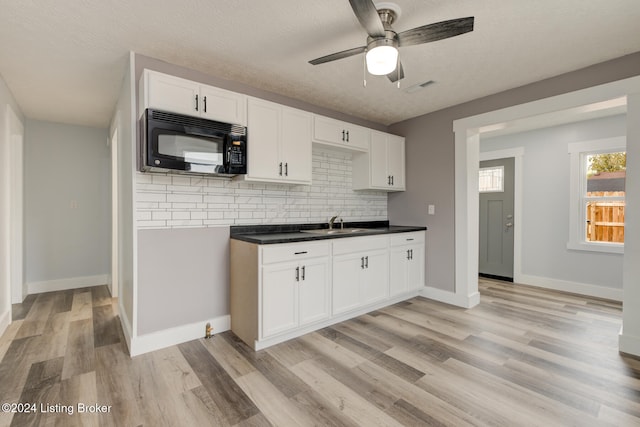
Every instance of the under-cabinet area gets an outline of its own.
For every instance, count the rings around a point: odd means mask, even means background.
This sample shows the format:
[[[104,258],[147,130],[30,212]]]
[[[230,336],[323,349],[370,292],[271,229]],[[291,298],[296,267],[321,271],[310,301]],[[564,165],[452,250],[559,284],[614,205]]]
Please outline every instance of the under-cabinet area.
[[[305,233],[299,232],[273,234],[276,240],[266,238],[265,242],[279,241],[284,243],[263,244],[231,238],[230,251],[230,278],[231,330],[255,351],[346,319],[416,296],[424,284],[424,257],[425,231],[421,230],[387,234],[382,231],[367,230],[374,234],[349,237],[343,234],[331,239],[326,235],[306,241],[286,242],[286,236]]]

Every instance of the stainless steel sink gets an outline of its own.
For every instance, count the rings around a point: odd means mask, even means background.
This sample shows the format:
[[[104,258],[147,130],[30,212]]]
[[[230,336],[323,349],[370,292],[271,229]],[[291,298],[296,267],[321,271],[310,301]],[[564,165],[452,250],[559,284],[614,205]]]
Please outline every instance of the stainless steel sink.
[[[369,231],[369,229],[355,228],[347,228],[341,229],[338,228],[334,229],[320,229],[304,230],[300,230],[301,232],[306,233],[323,235],[342,234],[349,234]]]

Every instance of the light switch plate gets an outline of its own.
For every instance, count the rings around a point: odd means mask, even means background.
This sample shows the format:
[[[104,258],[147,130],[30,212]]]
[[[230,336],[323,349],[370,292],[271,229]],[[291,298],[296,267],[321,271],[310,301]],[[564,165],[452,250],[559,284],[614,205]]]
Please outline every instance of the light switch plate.
[[[435,205],[431,204],[429,204],[428,207],[428,214],[431,215],[435,215]]]

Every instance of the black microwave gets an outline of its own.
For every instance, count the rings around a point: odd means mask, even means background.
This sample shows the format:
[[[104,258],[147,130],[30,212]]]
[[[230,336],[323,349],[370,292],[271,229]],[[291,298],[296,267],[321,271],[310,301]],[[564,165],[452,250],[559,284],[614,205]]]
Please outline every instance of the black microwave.
[[[152,109],[146,109],[141,124],[142,135],[141,166],[142,171],[172,172],[231,176],[246,174],[247,162],[247,127]]]

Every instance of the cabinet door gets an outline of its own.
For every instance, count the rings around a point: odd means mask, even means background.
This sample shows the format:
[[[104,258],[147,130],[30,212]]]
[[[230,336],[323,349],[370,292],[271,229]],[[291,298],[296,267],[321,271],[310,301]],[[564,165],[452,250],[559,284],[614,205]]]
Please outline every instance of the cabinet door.
[[[345,124],[346,136],[346,144],[353,149],[364,151],[368,151],[369,147],[369,142],[370,138],[371,130],[364,127],[359,126],[351,124]]]
[[[283,107],[282,112],[282,125],[280,152],[281,154],[280,159],[284,164],[284,174],[287,181],[310,184],[312,177],[312,144],[311,140],[312,124],[312,117],[310,113],[299,110]]]
[[[343,144],[345,141],[345,136],[341,133],[342,131],[341,122],[326,117],[318,116],[314,116],[314,126],[313,135],[315,140],[320,141],[328,142],[336,144]]]
[[[330,145],[343,148],[348,150],[361,151],[368,151],[369,147],[369,136],[370,130],[366,128],[326,117],[320,116],[314,116],[313,123],[313,140],[322,143],[327,143]]]
[[[298,325],[297,283],[295,279],[297,263],[287,263],[285,264],[275,264],[263,268],[262,273],[262,339],[294,328]]]
[[[424,247],[423,245],[414,245],[409,248],[411,251],[411,258],[407,263],[407,286],[409,291],[421,289],[425,286]]]
[[[199,95],[199,84],[191,81],[155,72],[148,72],[147,103],[147,107],[160,110],[194,116],[200,116]]]
[[[246,105],[246,96],[244,95],[217,88],[204,85],[200,87],[201,107],[202,117],[213,120],[246,126],[247,122],[246,115],[247,106]]]
[[[328,318],[330,314],[329,305],[329,262],[327,257],[322,259],[308,260],[301,262],[298,286],[299,300],[299,326]]]
[[[389,257],[387,251],[381,251],[377,252],[369,252],[364,254],[365,258],[365,267],[361,279],[362,304],[366,304],[373,303],[387,298],[389,294]]]
[[[379,132],[372,132],[370,145],[369,160],[371,186],[375,188],[386,188],[390,186],[390,175],[387,171],[387,148],[386,135]]]
[[[390,296],[394,296],[406,292],[408,289],[408,274],[409,248],[405,246],[400,247],[392,247],[390,253],[390,273],[389,277],[390,283]]]
[[[361,305],[360,290],[360,276],[363,269],[362,254],[351,254],[338,257],[334,257],[333,266],[332,297],[333,298],[332,309],[333,316],[334,315],[354,309]]]
[[[391,186],[392,190],[405,190],[405,138],[394,135],[387,135],[387,173],[392,177]]]
[[[247,178],[254,179],[280,179],[280,169],[278,147],[278,142],[280,135],[280,109],[277,105],[251,98],[248,102],[248,124],[247,159],[248,163],[247,170]]]

